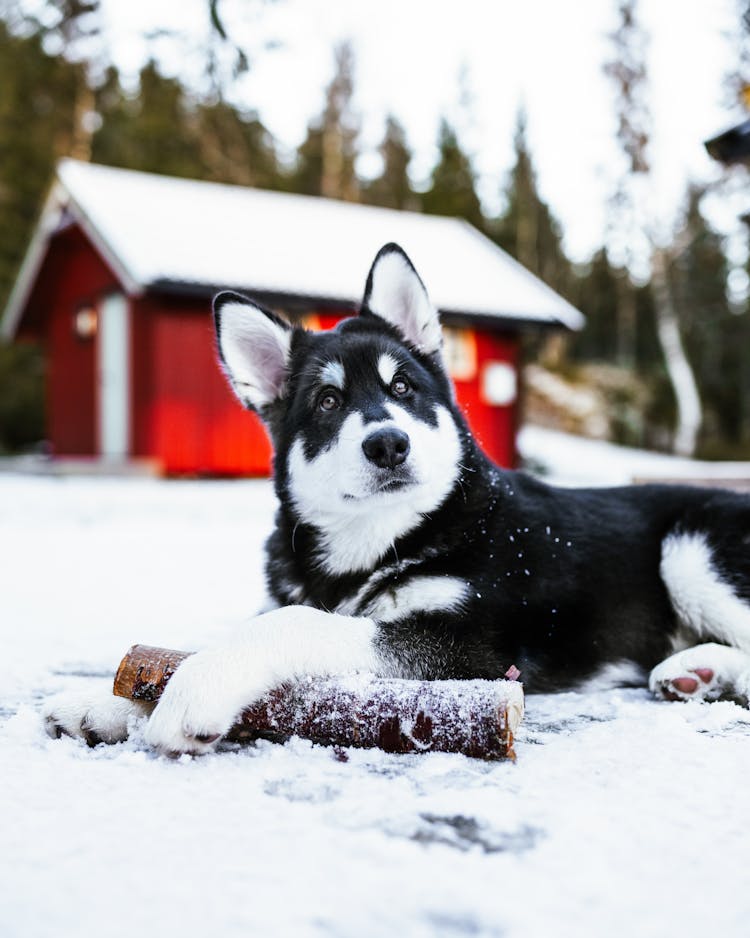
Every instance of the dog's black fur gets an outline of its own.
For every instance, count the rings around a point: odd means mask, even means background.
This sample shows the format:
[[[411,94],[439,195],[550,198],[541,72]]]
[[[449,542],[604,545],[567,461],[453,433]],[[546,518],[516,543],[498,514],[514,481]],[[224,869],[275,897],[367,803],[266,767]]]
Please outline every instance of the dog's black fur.
[[[697,532],[706,538],[713,555],[716,572],[732,585],[737,596],[750,603],[750,571],[747,560],[750,531],[750,500],[738,494],[687,487],[648,485],[621,488],[572,490],[552,487],[524,473],[499,469],[482,454],[456,404],[439,354],[422,350],[368,307],[372,271],[359,317],[346,319],[330,332],[293,331],[284,395],[259,410],[269,426],[275,449],[275,484],[280,506],[275,530],[268,543],[267,580],[274,599],[281,605],[304,603],[332,612],[358,595],[353,614],[364,614],[376,593],[392,592],[416,575],[458,577],[469,585],[460,611],[418,612],[381,625],[379,643],[404,674],[432,678],[501,676],[512,663],[519,667],[530,690],[564,689],[593,676],[609,663],[630,662],[647,672],[674,650],[677,635],[684,627],[659,571],[663,544],[668,535]],[[290,493],[288,466],[290,446],[301,435],[307,459],[313,459],[332,442],[349,412],[360,410],[365,423],[389,419],[385,406],[394,397],[378,380],[373,362],[383,353],[395,355],[411,391],[398,402],[419,420],[435,425],[435,404],[447,408],[458,430],[461,448],[459,476],[447,497],[419,526],[395,538],[391,547],[370,567],[343,573],[326,570],[320,531],[301,516]],[[320,392],[309,362],[343,361],[348,380],[347,392],[332,413],[315,409]],[[217,329],[221,329],[221,309],[233,295],[221,294],[216,303]],[[400,248],[389,244],[379,258]]]

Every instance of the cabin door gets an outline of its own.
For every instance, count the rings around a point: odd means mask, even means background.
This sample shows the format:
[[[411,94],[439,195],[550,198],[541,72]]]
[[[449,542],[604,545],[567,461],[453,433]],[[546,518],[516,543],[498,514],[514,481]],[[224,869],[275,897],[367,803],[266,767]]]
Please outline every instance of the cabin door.
[[[104,298],[99,307],[98,340],[98,408],[99,452],[102,457],[109,459],[125,459],[129,455],[130,415],[129,347],[130,343],[129,326],[129,305],[126,297],[119,293],[113,293]]]

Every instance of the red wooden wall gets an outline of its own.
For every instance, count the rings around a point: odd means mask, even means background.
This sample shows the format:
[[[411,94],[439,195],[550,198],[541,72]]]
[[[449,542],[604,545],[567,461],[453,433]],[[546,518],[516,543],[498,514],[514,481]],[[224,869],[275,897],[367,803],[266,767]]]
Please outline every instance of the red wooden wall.
[[[55,455],[93,456],[98,452],[96,376],[96,340],[79,338],[74,331],[74,315],[85,304],[95,305],[102,295],[119,287],[116,277],[77,227],[69,227],[55,236],[30,300],[31,315],[26,320],[20,333],[41,341],[45,349],[46,369],[46,403],[47,433]]]
[[[150,295],[131,299],[131,456],[156,460],[168,474],[266,475],[271,467],[271,447],[259,418],[243,409],[230,390],[217,361],[208,299]],[[47,353],[48,434],[56,455],[96,456],[98,447],[96,339],[79,339],[72,328],[76,311],[84,304],[96,305],[108,291],[120,288],[114,275],[78,228],[72,227],[54,237],[31,297],[23,331],[44,341]],[[495,361],[518,368],[518,335],[463,329],[448,330],[447,357],[453,371],[458,400],[486,454],[504,466],[514,465],[517,405],[491,406],[484,397],[483,369]],[[331,328],[341,317],[341,313],[322,311],[304,320],[309,328]]]
[[[158,459],[169,474],[264,475],[270,471],[272,450],[264,428],[257,416],[244,410],[230,390],[217,362],[211,321],[207,303],[148,296],[133,303],[133,455]],[[513,336],[462,329],[475,354],[473,377],[455,381],[458,401],[485,452],[501,465],[512,466],[515,462],[516,406],[498,407],[487,404],[482,391],[482,370],[490,362],[503,362],[517,368],[518,340]],[[305,318],[307,328],[330,328],[342,318],[340,313],[320,313]]]
[[[517,461],[516,440],[519,410],[517,397],[509,405],[497,406],[487,401],[485,387],[485,369],[499,363],[510,366],[517,379],[519,371],[520,342],[517,335],[466,329],[465,340],[474,345],[476,370],[473,377],[465,379],[454,376],[454,381],[458,403],[482,449],[493,461],[507,468],[515,467]]]
[[[218,474],[222,475],[267,474],[270,468],[271,446],[259,419],[243,409],[231,391],[218,366],[209,303],[158,297],[147,297],[133,303],[133,394],[134,455],[159,459],[168,473]]]

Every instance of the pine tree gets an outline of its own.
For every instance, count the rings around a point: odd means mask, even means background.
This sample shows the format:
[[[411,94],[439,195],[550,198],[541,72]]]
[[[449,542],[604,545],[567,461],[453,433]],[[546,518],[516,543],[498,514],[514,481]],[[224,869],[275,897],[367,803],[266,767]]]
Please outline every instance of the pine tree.
[[[652,294],[648,285],[634,286],[627,269],[613,264],[606,247],[601,247],[586,266],[575,272],[571,300],[587,319],[581,332],[571,336],[569,345],[571,358],[581,361],[616,364],[618,360],[617,321],[618,307],[623,291],[631,291],[630,301],[634,310],[637,342],[634,350],[636,370],[646,381],[652,381],[663,369],[663,361],[656,336]]]
[[[41,35],[16,36],[0,21],[0,171],[0,310],[4,307],[15,273],[28,244],[44,192],[49,186],[56,160],[70,152],[73,139],[78,66],[72,65],[61,58],[47,55],[43,48]]]
[[[126,93],[121,84],[119,73],[113,65],[106,69],[103,79],[96,90],[95,106],[97,118],[91,144],[91,157],[94,162],[114,166],[133,168],[130,163],[137,157],[133,152],[136,148],[133,139],[135,121],[138,109],[137,97]]]
[[[117,99],[114,87],[108,89],[113,94],[109,104],[114,108],[115,128],[110,125],[108,111],[100,111],[102,123],[92,142],[92,156],[95,161],[112,165],[182,177],[201,177],[202,162],[197,141],[190,125],[190,102],[184,88],[178,80],[162,75],[155,63],[151,60],[140,71],[138,96],[131,101]]]
[[[49,185],[56,160],[70,151],[75,134],[75,114],[79,67],[45,53],[41,34],[14,35],[0,19],[0,199],[0,312],[4,308],[20,263],[29,242],[43,196]],[[39,350],[29,345],[0,345],[0,451],[10,451],[30,445],[42,438],[42,359]]]
[[[363,200],[371,204],[398,209],[415,209],[419,204],[411,184],[408,170],[412,155],[408,145],[405,132],[401,124],[390,114],[386,121],[385,135],[378,149],[383,162],[381,174],[368,183],[363,190]]]
[[[281,186],[281,173],[273,137],[254,113],[243,115],[234,106],[220,100],[199,105],[193,117],[193,134],[202,163],[201,177],[209,180],[274,189]]]
[[[310,195],[322,195],[323,159],[323,133],[321,127],[315,121],[308,125],[305,139],[297,149],[295,166],[287,181],[286,188],[290,191]]]
[[[84,160],[89,160],[94,108],[94,93],[89,78],[89,73],[94,63],[100,60],[103,53],[100,0],[45,0],[41,5],[29,6],[15,5],[15,17],[11,14],[8,21],[15,19],[16,33],[22,35],[34,34],[40,37],[46,50],[55,57],[63,58],[72,66],[75,79],[72,134],[67,147],[67,155]]]
[[[334,49],[335,68],[333,77],[325,91],[325,104],[322,114],[309,124],[306,138],[298,150],[296,167],[289,180],[289,187],[294,191],[352,201],[359,200],[359,184],[355,170],[359,124],[352,107],[354,66],[354,54],[350,44],[344,41]]]
[[[615,362],[616,358],[616,330],[614,326],[617,313],[617,282],[624,272],[616,269],[611,263],[607,250],[604,246],[595,253],[585,271],[582,271],[576,283],[576,305],[586,317],[585,325],[581,332],[571,338],[570,347],[570,355],[578,360],[587,361]]]
[[[455,130],[444,118],[441,122],[438,138],[438,160],[431,174],[430,186],[421,196],[422,209],[425,213],[458,217],[463,218],[479,229],[484,230],[486,222],[476,190],[476,177],[469,156],[461,149]]]
[[[274,142],[270,134],[254,114],[244,115],[231,105],[221,100],[199,103],[192,100],[178,81],[161,75],[153,62],[142,69],[139,93],[134,97],[123,90],[116,70],[110,66],[97,93],[97,104],[100,123],[92,141],[92,157],[97,162],[121,167],[215,181],[278,189],[280,173]]]
[[[27,449],[43,440],[44,430],[43,358],[39,349],[30,343],[24,343],[13,345],[0,342],[0,454],[9,453]]]
[[[490,228],[494,240],[528,269],[563,296],[570,297],[573,289],[573,278],[571,266],[562,246],[562,228],[539,193],[536,173],[527,139],[525,113],[521,110],[518,114],[514,140],[515,160],[505,192],[505,210]]]

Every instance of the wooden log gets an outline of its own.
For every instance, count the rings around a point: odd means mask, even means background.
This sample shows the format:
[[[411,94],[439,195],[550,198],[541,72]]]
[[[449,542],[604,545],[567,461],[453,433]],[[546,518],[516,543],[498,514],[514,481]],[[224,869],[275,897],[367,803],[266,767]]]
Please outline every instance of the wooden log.
[[[424,681],[392,679],[355,675],[350,677],[302,679],[275,689],[245,711],[226,738],[237,741],[262,738],[280,741],[296,735],[326,746],[376,748],[395,753],[450,751],[485,760],[514,759],[513,738],[524,712],[523,686],[515,680]],[[190,653],[134,644],[126,654],[116,672],[114,695],[144,701],[157,701],[177,667]],[[515,678],[519,674],[513,667],[508,673]]]

